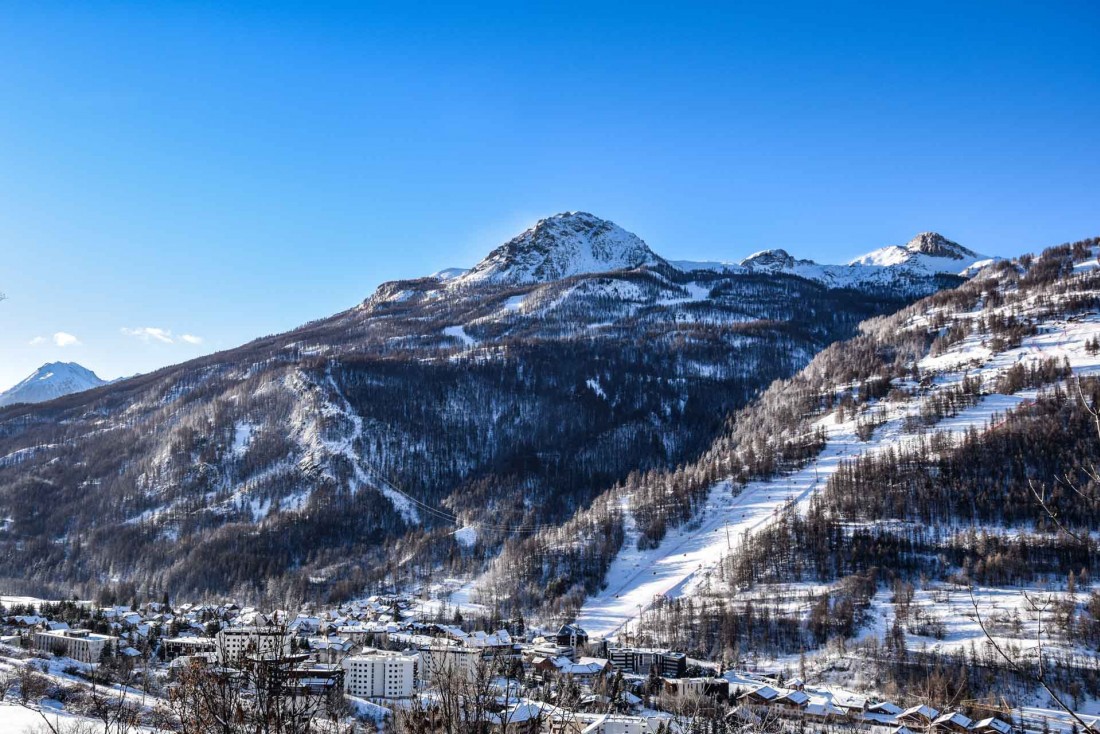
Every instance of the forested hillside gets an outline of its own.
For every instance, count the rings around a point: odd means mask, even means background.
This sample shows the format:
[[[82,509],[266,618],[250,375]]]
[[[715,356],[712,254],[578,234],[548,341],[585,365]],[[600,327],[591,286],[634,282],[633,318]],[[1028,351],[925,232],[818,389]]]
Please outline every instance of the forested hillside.
[[[859,335],[824,350],[797,376],[778,381],[749,406],[733,414],[717,440],[692,463],[631,475],[559,530],[507,545],[495,573],[483,579],[484,599],[497,604],[512,596],[536,605],[540,588],[559,593],[541,604],[544,615],[574,618],[599,633],[623,633],[698,654],[735,659],[750,649],[755,658],[824,667],[847,655],[885,686],[934,685],[944,698],[984,695],[994,686],[1032,696],[1041,638],[1049,681],[1071,695],[1100,694],[1095,652],[1100,643],[1100,594],[1091,588],[1097,559],[1100,378],[1100,239],[1091,239],[991,266],[970,282],[861,325]],[[1013,658],[1015,669],[986,641],[989,633]],[[583,590],[561,582],[580,578]],[[504,568],[522,570],[516,582]]]
[[[15,591],[89,594],[122,583],[155,594],[234,593],[243,598],[345,596],[372,588],[415,585],[436,575],[475,571],[496,555],[505,539],[566,522],[609,488],[654,471],[693,465],[723,429],[725,418],[778,378],[790,377],[830,343],[853,336],[860,321],[896,310],[917,296],[964,279],[928,269],[891,275],[888,286],[836,287],[785,272],[674,268],[620,228],[587,215],[565,215],[545,221],[494,253],[477,272],[493,277],[438,276],[384,284],[361,305],[338,315],[225,352],[36,406],[13,406],[0,411],[0,569]],[[642,518],[656,540],[663,518]],[[499,269],[521,263],[523,278]],[[589,267],[629,267],[593,274]]]

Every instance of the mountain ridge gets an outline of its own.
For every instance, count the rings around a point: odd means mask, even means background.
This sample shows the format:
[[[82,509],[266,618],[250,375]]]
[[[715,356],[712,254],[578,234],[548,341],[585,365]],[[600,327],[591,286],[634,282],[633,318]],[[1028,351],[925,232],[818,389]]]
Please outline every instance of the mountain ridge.
[[[895,311],[919,295],[961,283],[963,278],[948,275],[863,290],[839,288],[792,273],[683,271],[670,266],[633,235],[589,215],[571,214],[504,243],[472,279],[453,272],[384,284],[360,305],[284,333],[41,405],[11,406],[0,410],[0,515],[12,519],[0,532],[0,577],[21,577],[41,584],[96,585],[125,565],[130,582],[176,591],[257,593],[257,586],[305,595],[317,593],[313,579],[325,579],[324,593],[342,594],[386,584],[396,550],[412,577],[444,563],[458,568],[497,552],[511,527],[561,522],[601,491],[631,474],[684,463],[706,447],[728,413],[743,406],[775,379],[789,377],[829,344],[853,336],[861,320]],[[480,530],[473,547],[455,546],[454,529],[429,512],[411,513],[393,487]]]
[[[872,251],[843,264],[822,264],[809,259],[800,259],[781,248],[765,249],[749,255],[738,262],[669,260],[652,250],[643,239],[612,222],[586,212],[564,212],[540,220],[533,226],[492,251],[472,268],[447,268],[429,276],[456,288],[478,283],[517,285],[551,282],[573,276],[630,269],[670,267],[684,273],[700,271],[788,274],[819,282],[829,287],[875,288],[903,286],[905,281],[912,281],[912,290],[930,292],[929,280],[941,275],[970,276],[976,268],[996,260],[970,250],[935,232],[921,232],[903,246],[891,245]]]

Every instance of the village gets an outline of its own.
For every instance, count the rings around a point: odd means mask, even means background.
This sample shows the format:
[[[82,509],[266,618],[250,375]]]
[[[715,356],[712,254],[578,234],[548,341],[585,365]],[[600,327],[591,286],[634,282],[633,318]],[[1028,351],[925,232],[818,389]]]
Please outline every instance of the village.
[[[614,641],[594,638],[574,623],[547,630],[529,629],[517,618],[492,631],[470,630],[457,609],[450,624],[423,619],[420,600],[398,595],[378,596],[332,608],[264,612],[232,603],[168,605],[167,601],[99,608],[88,602],[44,602],[7,599],[1,615],[0,667],[7,667],[0,690],[7,700],[0,707],[0,720],[9,705],[47,710],[86,680],[111,681],[108,671],[127,671],[112,682],[121,690],[144,692],[140,708],[151,712],[159,701],[172,701],[191,670],[234,670],[257,660],[288,697],[315,696],[340,700],[345,714],[373,730],[394,731],[394,721],[414,710],[430,718],[433,707],[450,690],[460,697],[484,694],[483,731],[564,734],[636,734],[703,731],[866,731],[878,734],[917,734],[924,732],[1004,734],[1014,731],[1080,730],[1079,721],[1100,732],[1097,719],[1050,710],[1038,718],[1021,713],[972,719],[959,710],[939,710],[928,701],[888,701],[870,694],[810,684],[782,670],[747,670],[692,658],[678,651],[632,646],[628,635]],[[41,670],[39,695],[48,702],[34,701],[19,667]],[[702,719],[722,728],[692,729]],[[139,710],[134,721],[145,722]]]

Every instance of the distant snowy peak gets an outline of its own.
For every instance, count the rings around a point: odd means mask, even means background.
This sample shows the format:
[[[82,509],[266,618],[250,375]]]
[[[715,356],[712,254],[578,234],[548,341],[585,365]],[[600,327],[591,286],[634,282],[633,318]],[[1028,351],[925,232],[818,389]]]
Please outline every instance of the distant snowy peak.
[[[554,281],[580,274],[606,272],[664,263],[639,237],[610,222],[584,212],[569,212],[542,219],[531,228],[496,249],[467,273],[453,279],[456,284],[492,283],[518,284]]]
[[[103,385],[107,383],[90,370],[76,363],[53,362],[45,364],[14,387],[0,394],[0,407],[20,403],[36,403],[43,402]]]
[[[744,272],[795,275],[817,281],[830,287],[873,288],[889,287],[909,291],[929,291],[939,288],[935,283],[936,276],[949,275],[970,277],[995,260],[974,252],[934,232],[923,232],[903,246],[888,246],[859,257],[844,265],[819,264],[811,260],[797,259],[781,248],[757,252],[738,263],[675,261],[671,264],[682,271],[711,270],[718,272]]]
[[[797,260],[784,249],[769,249],[752,254],[740,262],[740,266],[749,270],[770,272],[790,270],[799,265],[813,265],[813,261],[805,260]]]
[[[915,266],[927,271],[959,274],[978,261],[988,259],[934,232],[925,232],[919,234],[904,246],[893,245],[876,250],[851,261],[850,265],[876,266],[881,267]]]

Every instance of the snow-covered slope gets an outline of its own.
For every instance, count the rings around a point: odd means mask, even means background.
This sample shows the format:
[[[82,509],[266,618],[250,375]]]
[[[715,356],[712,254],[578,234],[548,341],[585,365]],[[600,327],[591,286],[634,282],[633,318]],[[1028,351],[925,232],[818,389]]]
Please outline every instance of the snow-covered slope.
[[[53,362],[45,364],[15,386],[0,394],[0,406],[22,403],[39,403],[107,384],[93,372],[76,363]]]
[[[1100,338],[1100,315],[1081,306],[1100,296],[1100,283],[1095,278],[1091,259],[1063,268],[1066,275],[1051,286],[1026,288],[1001,285],[982,294],[975,309],[958,311],[950,304],[915,305],[896,326],[888,318],[864,328],[864,332],[904,330],[942,336],[950,331],[969,335],[946,347],[930,350],[914,364],[924,379],[918,384],[895,379],[890,397],[870,401],[857,412],[829,409],[811,418],[803,431],[821,431],[826,440],[821,451],[799,469],[736,487],[726,478],[713,484],[696,519],[671,531],[655,548],[641,548],[631,509],[634,498],[629,493],[620,497],[624,516],[624,544],[606,573],[606,588],[586,600],[575,621],[591,634],[614,637],[636,621],[655,601],[699,594],[716,582],[716,571],[723,558],[738,552],[746,537],[781,519],[789,507],[804,512],[814,494],[822,491],[837,470],[861,457],[915,449],[930,431],[957,439],[969,431],[990,431],[1013,408],[1035,401],[1039,387],[1004,388],[1002,378],[1012,370],[1035,368],[1052,359],[1069,369],[1074,377],[1100,375],[1100,355],[1094,346]],[[970,405],[937,419],[931,407],[960,388],[964,380],[976,381],[981,395]],[[1015,344],[1003,344],[984,326],[989,321],[1016,320],[1028,324],[1032,333]],[[909,249],[911,260],[928,267],[928,259],[966,262],[978,256],[971,252],[957,253]],[[903,262],[899,254],[886,247],[878,257]],[[828,386],[839,394],[853,390],[853,384]],[[861,436],[861,424],[874,429]],[[962,641],[971,645],[980,632]]]
[[[606,272],[659,264],[663,261],[637,236],[608,221],[583,212],[569,212],[542,219],[534,226],[496,249],[467,273],[453,279],[455,283],[466,285],[483,282],[516,284],[553,281],[580,274]]]

